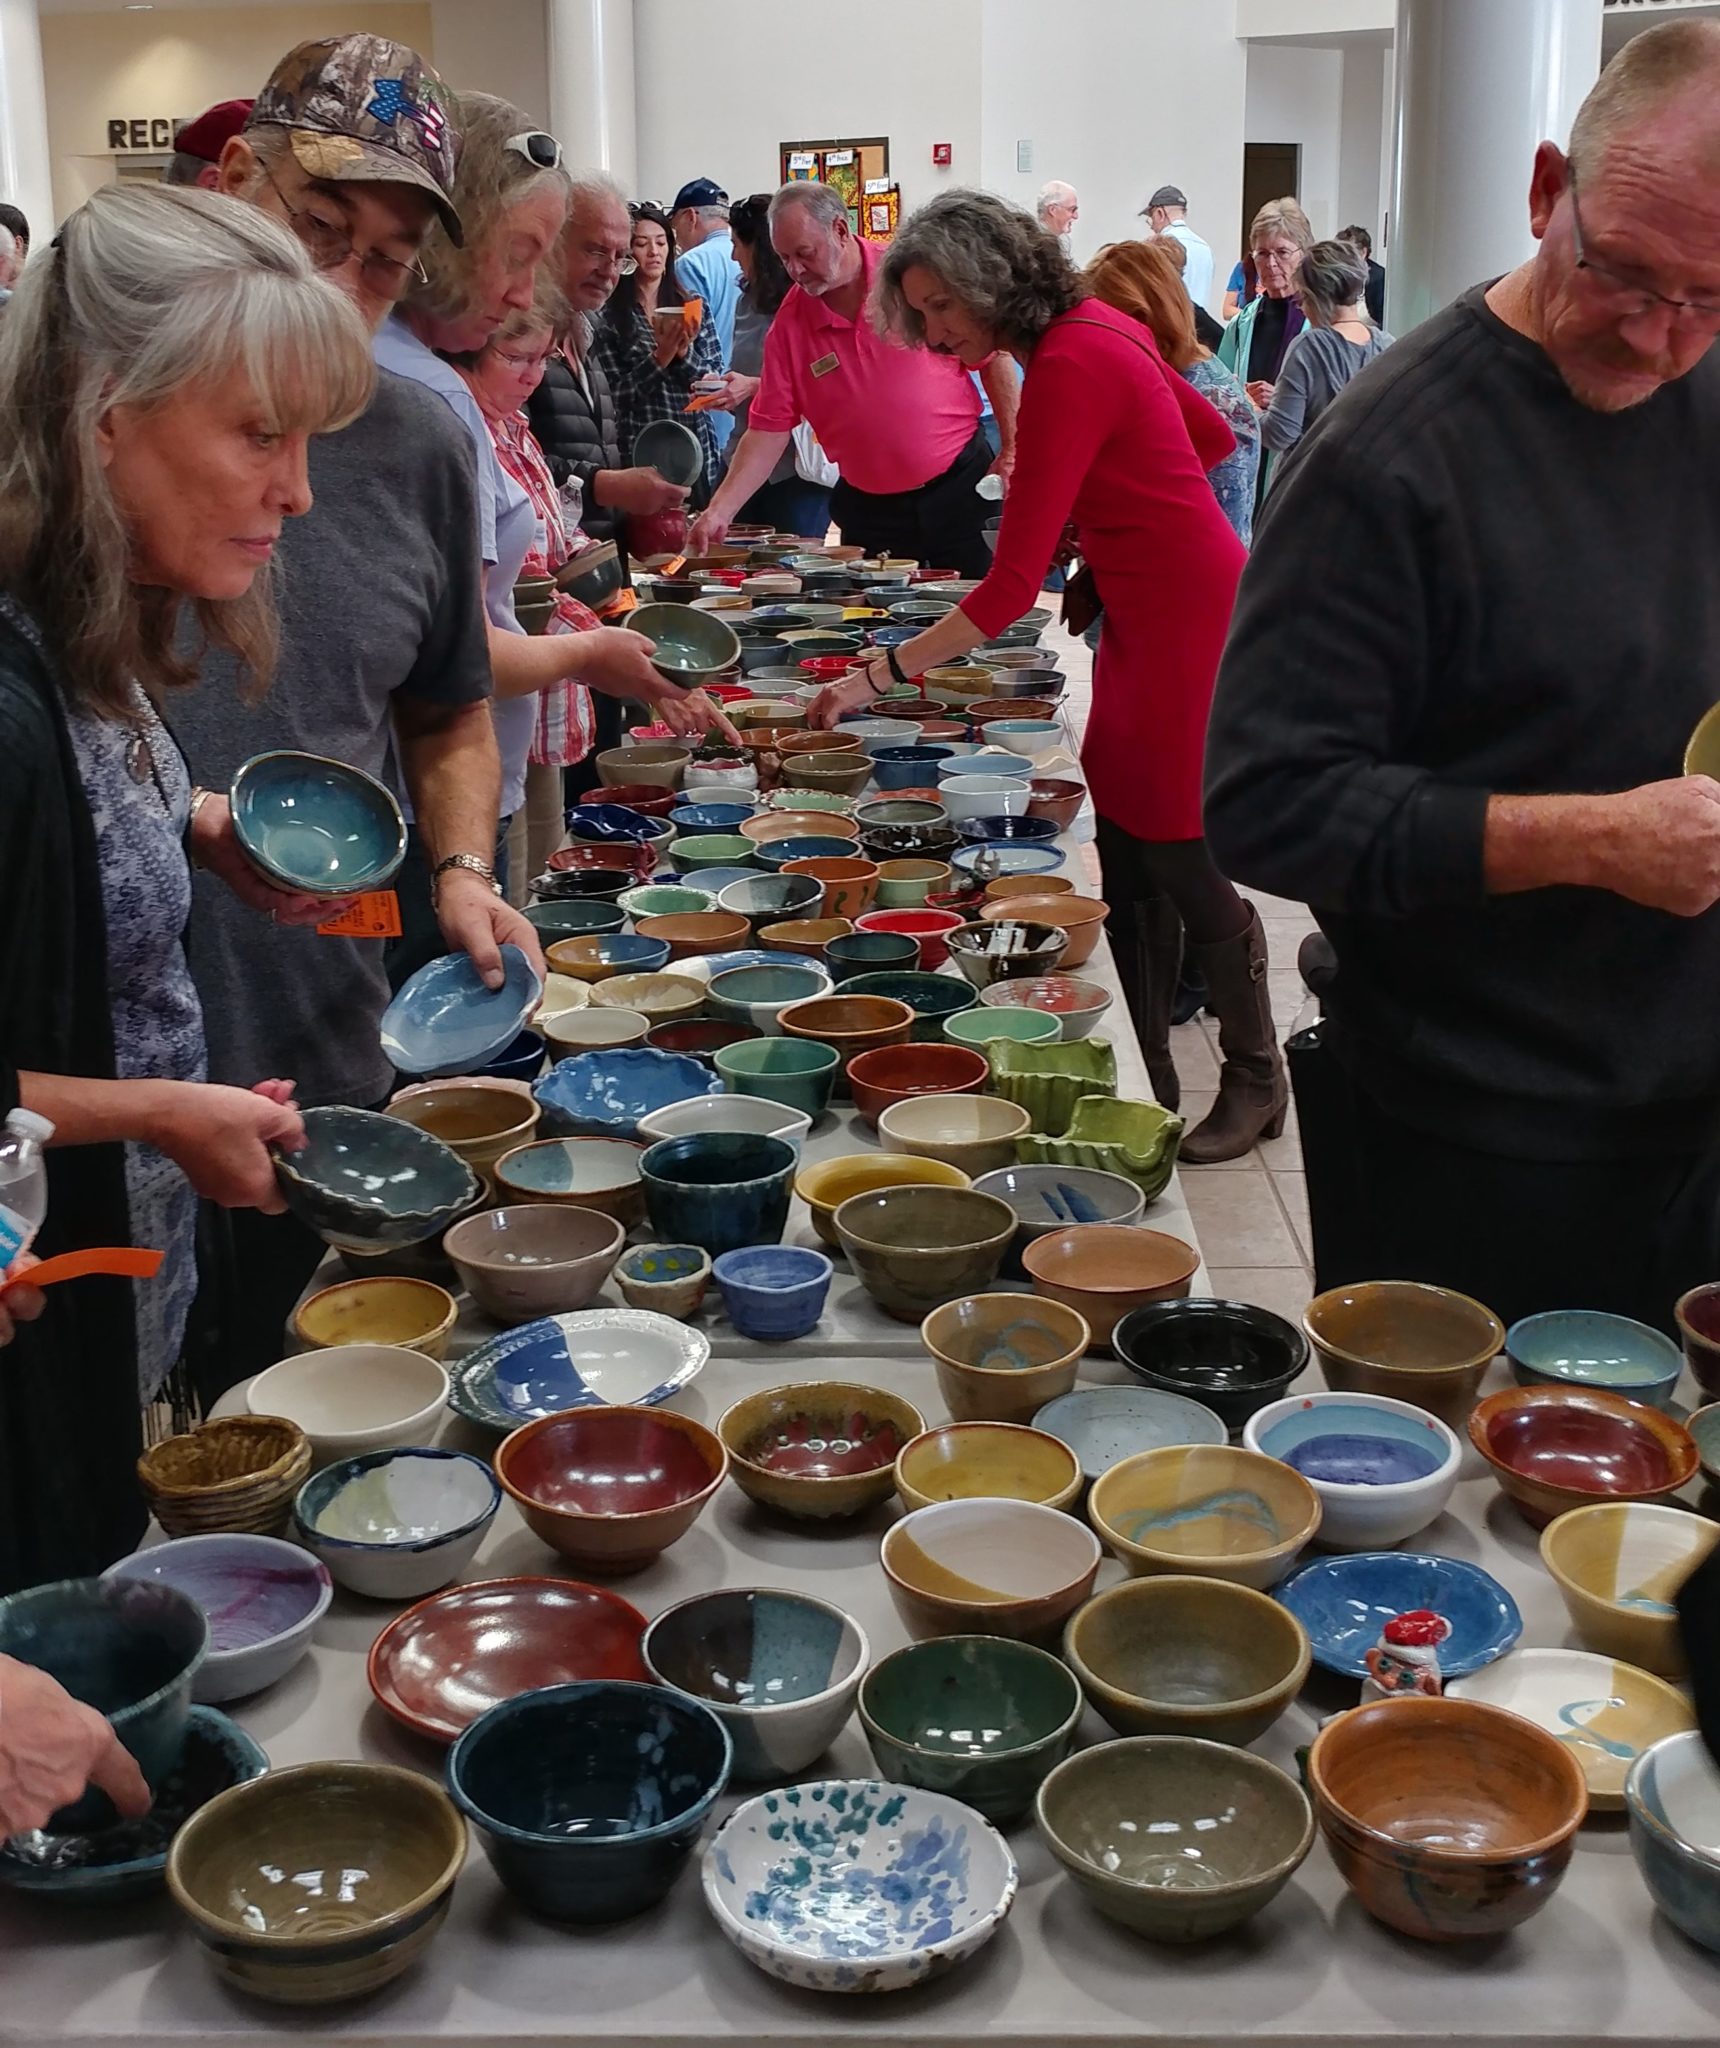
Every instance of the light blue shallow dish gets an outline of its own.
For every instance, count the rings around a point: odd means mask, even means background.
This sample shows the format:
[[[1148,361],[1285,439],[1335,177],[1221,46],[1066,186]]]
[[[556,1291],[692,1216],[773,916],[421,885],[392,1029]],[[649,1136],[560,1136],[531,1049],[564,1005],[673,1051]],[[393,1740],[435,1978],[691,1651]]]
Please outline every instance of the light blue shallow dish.
[[[528,1421],[584,1405],[655,1406],[675,1395],[701,1371],[711,1352],[707,1336],[688,1325],[650,1310],[599,1308],[546,1318],[516,1328],[479,1347],[451,1368],[449,1405],[468,1420],[490,1430],[509,1431]]]
[[[633,1138],[641,1117],[674,1102],[723,1092],[723,1081],[699,1060],[645,1046],[578,1053],[559,1061],[536,1081],[532,1092],[542,1111],[541,1135],[548,1137],[588,1136]]]
[[[1662,1405],[1670,1397],[1684,1366],[1682,1351],[1668,1337],[1644,1324],[1618,1315],[1586,1310],[1554,1310],[1520,1319],[1507,1330],[1505,1347],[1517,1385],[1589,1386]]]
[[[1034,1416],[1032,1425],[1066,1443],[1080,1461],[1084,1479],[1090,1483],[1126,1457],[1150,1450],[1182,1445],[1224,1445],[1229,1441],[1226,1426],[1212,1410],[1185,1396],[1146,1388],[1081,1386],[1046,1403]]]
[[[1522,1616],[1512,1596],[1490,1574],[1469,1563],[1431,1553],[1379,1551],[1319,1559],[1300,1568],[1274,1589],[1273,1596],[1301,1621],[1310,1638],[1314,1660],[1328,1670],[1358,1679],[1366,1677],[1365,1653],[1378,1642],[1385,1624],[1399,1614],[1426,1609],[1442,1615],[1453,1629],[1437,1655],[1446,1678],[1464,1676],[1502,1657],[1522,1635]]]
[[[976,873],[983,856],[996,855],[998,875],[1034,875],[1051,873],[1064,867],[1066,857],[1062,848],[1001,841],[988,841],[981,844],[963,846],[950,855],[951,866],[966,874]]]
[[[397,800],[379,781],[337,760],[295,751],[278,750],[257,755],[239,767],[230,785],[229,802],[235,835],[245,856],[272,882],[283,888],[333,898],[382,887],[400,868],[407,846],[406,828]]]
[[[518,1037],[542,996],[542,985],[520,947],[505,944],[501,949],[505,980],[499,990],[486,987],[467,953],[444,954],[416,972],[402,985],[382,1015],[380,1030],[383,1050],[398,1071],[428,1077],[471,1073],[508,1047]]]

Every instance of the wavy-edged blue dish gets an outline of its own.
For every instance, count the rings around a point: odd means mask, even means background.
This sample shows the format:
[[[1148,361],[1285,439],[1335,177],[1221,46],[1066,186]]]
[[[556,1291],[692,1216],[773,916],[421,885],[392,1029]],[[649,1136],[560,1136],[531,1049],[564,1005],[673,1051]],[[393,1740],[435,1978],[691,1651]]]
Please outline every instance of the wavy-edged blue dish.
[[[384,784],[338,760],[297,751],[275,750],[254,756],[236,770],[228,794],[234,833],[244,854],[269,881],[284,889],[333,898],[382,887],[398,870],[406,853],[407,833],[398,802]]]
[[[142,1819],[87,1834],[51,1835],[38,1831],[0,1841],[0,1885],[57,1899],[79,1902],[109,1902],[162,1889],[169,1844],[184,1822],[218,1793],[266,1773],[270,1763],[264,1750],[228,1716],[207,1705],[191,1707],[180,1762],[158,1788],[151,1811]]]
[[[307,1142],[300,1152],[274,1156],[276,1178],[288,1207],[301,1221],[336,1246],[362,1251],[391,1250],[418,1243],[446,1227],[479,1199],[480,1185],[470,1168],[441,1140],[398,1117],[342,1106],[326,1106],[302,1112]]]
[[[541,1135],[551,1137],[591,1136],[633,1138],[640,1117],[677,1101],[723,1092],[722,1079],[697,1059],[643,1046],[579,1053],[559,1061],[536,1081],[532,1092],[542,1111]]]
[[[451,1369],[449,1405],[464,1418],[490,1430],[510,1431],[528,1421],[584,1405],[656,1406],[674,1396],[702,1370],[710,1355],[710,1341],[702,1332],[678,1320],[649,1310],[599,1308],[546,1318],[513,1329],[477,1348]]]
[[[468,954],[459,951],[438,957],[409,977],[387,1006],[380,1023],[381,1047],[398,1071],[425,1077],[469,1074],[508,1048],[520,1034],[542,996],[542,984],[520,947],[505,944],[501,949],[505,980],[499,990],[486,987]]]
[[[1437,1653],[1446,1678],[1461,1677],[1496,1661],[1518,1641],[1524,1623],[1511,1594],[1487,1572],[1466,1562],[1430,1553],[1379,1551],[1321,1558],[1303,1566],[1274,1589],[1273,1596],[1301,1621],[1309,1636],[1314,1660],[1329,1671],[1360,1679],[1366,1676],[1365,1653],[1378,1642],[1384,1625],[1397,1614],[1426,1609],[1444,1616],[1453,1632]]]

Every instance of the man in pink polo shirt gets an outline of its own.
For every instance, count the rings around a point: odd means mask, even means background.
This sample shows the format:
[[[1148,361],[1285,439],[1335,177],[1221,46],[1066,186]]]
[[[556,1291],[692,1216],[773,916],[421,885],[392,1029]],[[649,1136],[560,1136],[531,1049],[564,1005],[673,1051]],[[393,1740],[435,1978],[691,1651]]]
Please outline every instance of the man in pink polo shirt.
[[[1012,460],[1018,381],[1000,357],[981,370],[1001,438],[995,461],[979,425],[980,405],[970,375],[956,357],[905,348],[874,330],[868,304],[883,246],[855,238],[840,194],[820,183],[802,180],[781,187],[770,208],[772,242],[794,282],[770,328],[747,431],[733,449],[725,478],[690,534],[694,554],[720,543],[739,509],[768,478],[798,422],[807,421],[841,476],[831,507],[845,542],[982,579],[991,567],[982,529],[995,509],[975,488],[989,470],[1007,477]]]

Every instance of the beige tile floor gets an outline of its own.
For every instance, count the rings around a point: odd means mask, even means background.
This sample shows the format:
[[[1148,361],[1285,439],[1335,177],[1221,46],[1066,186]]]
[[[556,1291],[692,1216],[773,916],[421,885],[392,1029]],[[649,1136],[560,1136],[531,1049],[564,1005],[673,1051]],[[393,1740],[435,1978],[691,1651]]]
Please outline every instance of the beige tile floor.
[[[1215,1294],[1247,1300],[1298,1320],[1312,1292],[1312,1255],[1300,1144],[1293,1105],[1284,1135],[1225,1165],[1178,1169]],[[1304,906],[1251,893],[1267,933],[1271,962],[1269,982],[1280,1040],[1288,1033],[1306,998],[1295,964],[1299,941],[1315,927]],[[1183,1087],[1182,1111],[1191,1126],[1207,1113],[1218,1083],[1217,1022],[1204,1014],[1173,1031],[1173,1049]],[[1091,695],[1091,656],[1082,642],[1053,625],[1045,635],[1046,644],[1059,647],[1069,684],[1064,698],[1077,738],[1084,726]]]

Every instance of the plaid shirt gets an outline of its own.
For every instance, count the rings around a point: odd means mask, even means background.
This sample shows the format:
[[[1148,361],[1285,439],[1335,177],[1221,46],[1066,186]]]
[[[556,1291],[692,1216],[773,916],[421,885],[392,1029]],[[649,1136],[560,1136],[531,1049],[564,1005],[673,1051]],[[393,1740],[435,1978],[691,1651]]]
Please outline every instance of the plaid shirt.
[[[649,318],[635,305],[623,328],[605,316],[596,325],[591,348],[607,378],[616,408],[622,463],[631,464],[633,443],[646,424],[663,419],[677,420],[697,435],[704,455],[704,476],[693,492],[693,504],[702,507],[716,487],[719,457],[708,414],[685,412],[696,378],[723,373],[719,344],[708,313],[703,315],[689,351],[663,367],[655,360],[655,340]]]
[[[542,451],[523,412],[489,424],[499,463],[530,498],[537,516],[537,532],[520,572],[522,576],[552,576],[576,550],[566,525],[563,506]],[[537,692],[537,720],[528,758],[531,763],[560,767],[577,764],[591,751],[595,735],[595,719],[588,689],[576,681],[568,679]],[[557,596],[555,612],[546,629],[548,634],[591,631],[601,622],[587,607],[563,593]]]

